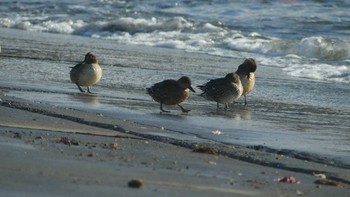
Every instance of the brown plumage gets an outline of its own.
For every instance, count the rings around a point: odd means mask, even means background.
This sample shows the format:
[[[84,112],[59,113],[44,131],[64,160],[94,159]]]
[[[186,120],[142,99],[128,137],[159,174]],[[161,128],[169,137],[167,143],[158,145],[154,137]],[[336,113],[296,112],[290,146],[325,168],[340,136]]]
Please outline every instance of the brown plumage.
[[[162,106],[163,104],[168,105],[177,105],[181,108],[182,112],[187,112],[191,110],[184,109],[180,104],[180,103],[184,101],[188,98],[190,94],[189,89],[193,92],[195,92],[193,88],[191,86],[191,81],[189,77],[185,76],[184,76],[179,79],[180,80],[175,80],[169,79],[155,84],[149,88],[147,88],[147,91],[150,96],[156,101],[160,103],[160,110],[163,112],[170,112],[165,110],[164,110]]]
[[[217,102],[217,111],[219,108],[219,103],[225,104],[225,110],[229,109],[228,108],[228,103],[232,103],[236,100],[242,95],[243,89],[241,82],[238,75],[235,73],[228,73],[224,78],[220,78],[211,80],[205,84],[197,87],[198,87],[204,92],[200,95],[210,100],[213,100]]]
[[[236,72],[240,77],[241,82],[243,87],[243,91],[242,95],[244,95],[245,101],[245,105],[247,105],[247,95],[253,90],[255,83],[255,76],[254,72],[256,71],[257,67],[255,60],[252,58],[248,58],[250,59],[246,59],[241,65],[240,64]]]
[[[82,86],[86,86],[89,93],[91,93],[89,87],[95,84],[101,79],[102,75],[102,70],[98,63],[98,61],[95,55],[90,52],[85,55],[85,57],[84,61],[80,63],[73,67],[72,68],[70,72],[70,78],[73,83],[75,83],[81,92],[86,92],[80,87]]]

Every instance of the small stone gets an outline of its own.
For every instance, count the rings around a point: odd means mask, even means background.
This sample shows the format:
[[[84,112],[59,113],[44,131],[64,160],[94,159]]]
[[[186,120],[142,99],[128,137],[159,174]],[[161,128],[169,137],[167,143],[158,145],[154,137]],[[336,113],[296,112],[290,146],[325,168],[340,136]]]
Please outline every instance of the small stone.
[[[42,140],[44,138],[42,136],[38,136],[34,138],[37,140]]]
[[[21,139],[22,137],[22,135],[20,133],[16,132],[14,134],[14,138],[16,138]]]
[[[319,174],[314,173],[314,176],[319,178],[320,179],[326,179],[327,178],[326,175],[321,173]]]
[[[114,150],[118,148],[119,144],[118,146],[118,143],[114,143],[116,142],[109,144],[109,147]]]
[[[61,137],[59,141],[59,142],[64,144],[67,145],[79,145],[79,143],[77,141],[69,139],[70,138],[65,137]]]
[[[303,192],[299,190],[296,190],[296,194],[299,196],[302,196],[303,194]]]
[[[78,177],[74,177],[73,179],[73,183],[76,184],[78,183]]]
[[[320,179],[318,180],[317,180],[313,183],[320,185],[325,185],[332,186],[341,187],[345,185],[341,182],[328,179]]]
[[[144,184],[142,180],[138,179],[134,179],[128,182],[128,186],[132,188],[140,188],[144,186]]]
[[[214,148],[207,146],[199,146],[198,148],[197,146],[194,150],[193,148],[193,152],[200,153],[213,154],[217,154],[217,152]]]

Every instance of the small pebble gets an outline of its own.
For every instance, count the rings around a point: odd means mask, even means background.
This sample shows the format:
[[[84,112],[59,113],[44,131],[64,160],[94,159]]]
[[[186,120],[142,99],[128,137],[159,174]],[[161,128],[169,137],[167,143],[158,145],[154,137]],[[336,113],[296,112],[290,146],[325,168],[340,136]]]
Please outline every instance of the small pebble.
[[[331,186],[342,187],[344,184],[341,182],[328,179],[318,179],[320,180],[316,180],[314,183],[318,185],[326,185]]]
[[[304,195],[303,194],[303,192],[299,190],[296,190],[296,194],[300,196]]]
[[[14,133],[14,138],[18,138],[21,139],[22,137],[23,136],[19,133],[18,132]]]
[[[44,138],[41,136],[39,136],[34,138],[37,140],[42,140]]]
[[[314,176],[319,178],[320,179],[326,179],[326,175],[321,173],[319,174],[314,173]]]
[[[132,188],[140,188],[144,186],[144,184],[142,180],[138,179],[134,179],[128,182],[128,186]]]
[[[214,148],[210,147],[195,147],[197,148],[193,149],[193,152],[200,153],[213,154],[217,154],[217,152]]]
[[[110,148],[114,150],[118,148],[119,144],[118,146],[118,143],[111,143],[109,146]]]

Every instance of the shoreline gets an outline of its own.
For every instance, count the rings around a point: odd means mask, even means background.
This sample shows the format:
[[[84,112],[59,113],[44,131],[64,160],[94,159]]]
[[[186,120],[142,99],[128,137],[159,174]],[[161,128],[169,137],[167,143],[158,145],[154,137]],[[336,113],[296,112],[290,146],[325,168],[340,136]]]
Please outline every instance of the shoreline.
[[[78,162],[78,168],[91,165],[91,160],[85,161],[85,156],[107,169],[117,165],[125,165],[120,158],[129,157],[137,160],[148,168],[152,166],[152,178],[146,172],[132,173],[141,168],[137,162],[132,161],[126,162],[130,165],[123,169],[125,177],[124,182],[119,182],[114,186],[126,189],[124,195],[134,195],[134,190],[127,190],[127,177],[141,177],[146,187],[140,190],[146,190],[154,195],[160,195],[159,191],[175,192],[174,195],[198,192],[198,196],[202,195],[207,196],[222,194],[237,194],[245,196],[279,196],[281,191],[284,195],[295,195],[295,189],[308,196],[326,196],[334,192],[344,196],[350,190],[350,170],[287,157],[281,154],[274,154],[234,145],[217,144],[203,140],[193,141],[181,141],[167,137],[155,136],[151,133],[160,128],[151,127],[132,122],[106,117],[101,117],[95,114],[74,110],[37,104],[18,99],[2,96],[0,112],[9,116],[1,117],[1,145],[10,146],[10,148],[2,148],[0,154],[5,155],[11,154],[4,166],[6,170],[0,173],[11,173],[14,169],[7,165],[16,160],[25,160],[14,166],[21,169],[27,168],[26,160],[19,155],[15,156],[11,152],[15,149],[23,149],[22,154],[28,149],[39,152],[31,155],[33,160],[45,160],[41,154],[47,154],[52,157],[64,155],[64,163]],[[189,185],[178,182],[174,183],[174,178],[182,180],[181,176],[198,177],[190,173],[183,172],[187,167],[202,160],[209,160],[202,165],[209,165],[210,173],[200,167],[196,168],[197,173],[211,174],[204,178],[222,183],[218,185],[198,184],[189,180]],[[160,169],[144,161],[152,158],[143,151],[149,154],[163,155],[155,162],[163,165],[171,163],[176,166],[181,162],[184,168],[174,170],[172,166],[164,169],[172,172],[172,176],[167,178],[163,177],[163,181],[158,180],[158,175],[163,173],[164,168]],[[92,171],[84,171],[84,175],[80,175],[67,182],[86,189],[92,185],[103,185],[102,179],[93,184],[88,180],[79,183],[86,176],[92,176]],[[326,186],[313,183],[319,179],[313,174],[325,174],[329,180],[337,182],[340,186]],[[296,177],[302,184],[296,184],[279,183],[274,180],[283,175],[290,175]],[[235,183],[222,184],[230,180],[227,176],[219,175],[218,171],[222,173],[226,169],[239,169],[238,174],[232,175]],[[39,163],[38,174],[34,174],[32,179],[51,178]],[[146,145],[142,144],[135,150],[132,144],[143,140],[147,145],[151,145],[150,149],[139,152]],[[115,140],[118,159],[105,152],[114,149],[109,147]],[[64,137],[78,144],[67,145],[58,140]],[[163,152],[165,151],[180,152],[176,158]],[[204,151],[196,154],[197,147],[205,147]],[[46,126],[48,122],[56,122],[52,127]],[[67,131],[64,127],[67,123],[71,129]],[[26,174],[26,171],[21,170],[16,174]],[[92,127],[92,132],[82,127]],[[246,179],[236,181],[237,176]],[[167,147],[166,149],[159,149],[159,145]],[[120,143],[119,139],[127,141],[127,143]],[[41,194],[32,192],[32,196]],[[53,140],[45,136],[53,136]],[[131,154],[127,151],[137,151]],[[13,181],[20,181],[15,177]],[[99,143],[93,142],[100,139]],[[198,158],[193,160],[193,155]],[[154,191],[154,187],[160,188]],[[32,126],[29,122],[34,122]],[[271,191],[272,187],[276,191]],[[169,132],[165,130],[161,132]]]
[[[121,133],[130,134],[141,137],[172,144],[182,146],[186,148],[193,148],[196,143],[216,144],[223,147],[233,147],[263,154],[266,153],[274,155],[282,155],[286,157],[292,158],[309,162],[314,162],[320,165],[325,165],[349,170],[350,166],[337,160],[325,157],[321,155],[306,152],[284,149],[276,149],[262,145],[249,145],[229,143],[222,142],[207,138],[203,136],[183,132],[160,126],[150,124],[146,122],[134,121],[123,116],[122,118],[112,116],[108,114],[98,113],[87,109],[56,106],[53,108],[60,109],[65,109],[74,110],[72,114],[65,112],[65,110],[51,111],[52,104],[40,102],[39,103],[46,105],[45,107],[35,102],[19,98],[4,95],[0,93],[3,98],[0,104],[0,106],[4,106],[41,114],[51,117],[64,119],[69,121],[73,121],[81,124],[93,126],[103,129],[109,129]],[[223,155],[249,162],[256,163],[272,167],[278,166],[289,166],[284,164],[273,164],[269,165],[267,161],[252,160],[246,159],[244,155],[234,154],[228,151],[220,151]],[[98,122],[85,120],[84,118],[80,118],[78,114],[85,114],[83,113],[94,114],[102,119],[108,119],[108,121]],[[2,87],[0,86],[0,90],[10,93],[12,88]],[[93,134],[110,135],[110,133],[104,130],[98,133],[91,133]],[[131,126],[132,130],[127,127],[131,125],[139,125],[138,129]],[[143,133],[146,128],[149,132]],[[22,91],[22,89],[20,88],[15,91]],[[137,132],[137,130],[142,130],[143,132]],[[298,173],[298,168],[294,170]],[[84,95],[89,97],[92,95]],[[127,121],[130,124],[126,124]],[[305,171],[303,168],[301,171]],[[346,180],[341,180],[346,182]]]

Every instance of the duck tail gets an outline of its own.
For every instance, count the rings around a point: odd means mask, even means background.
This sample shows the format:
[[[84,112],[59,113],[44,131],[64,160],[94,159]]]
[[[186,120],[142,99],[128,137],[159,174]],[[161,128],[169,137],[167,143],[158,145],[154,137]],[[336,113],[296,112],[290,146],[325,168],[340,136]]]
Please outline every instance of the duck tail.
[[[201,90],[203,91],[199,96],[205,97],[206,93],[206,86],[204,85],[197,85],[199,86],[195,86],[197,87]]]
[[[146,88],[146,90],[149,95],[153,94],[153,92],[152,88]]]
[[[198,87],[200,90],[205,91],[205,85],[197,85],[199,86],[195,86]]]

